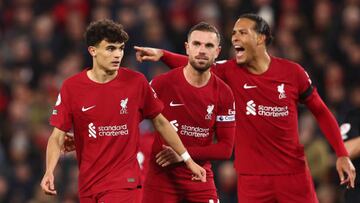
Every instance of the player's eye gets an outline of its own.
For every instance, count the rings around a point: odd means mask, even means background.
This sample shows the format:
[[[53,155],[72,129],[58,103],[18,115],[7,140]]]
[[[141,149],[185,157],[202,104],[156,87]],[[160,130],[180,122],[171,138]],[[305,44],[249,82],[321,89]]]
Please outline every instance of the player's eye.
[[[214,48],[214,44],[210,43],[209,43],[205,45],[207,49],[209,49]]]
[[[192,44],[197,47],[200,46],[200,43],[196,41],[195,40]]]

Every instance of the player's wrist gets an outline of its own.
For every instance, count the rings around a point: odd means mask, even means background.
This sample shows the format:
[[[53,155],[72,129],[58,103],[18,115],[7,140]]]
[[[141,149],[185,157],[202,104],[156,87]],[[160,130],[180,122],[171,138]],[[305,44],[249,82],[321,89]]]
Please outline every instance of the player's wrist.
[[[187,161],[191,160],[191,157],[189,153],[187,152],[189,151],[186,151],[180,155],[182,159],[184,162],[189,162]]]
[[[46,170],[45,173],[45,175],[53,175],[53,170]]]
[[[159,59],[162,59],[163,55],[164,57],[165,52],[166,51],[162,49],[158,49],[157,52]]]

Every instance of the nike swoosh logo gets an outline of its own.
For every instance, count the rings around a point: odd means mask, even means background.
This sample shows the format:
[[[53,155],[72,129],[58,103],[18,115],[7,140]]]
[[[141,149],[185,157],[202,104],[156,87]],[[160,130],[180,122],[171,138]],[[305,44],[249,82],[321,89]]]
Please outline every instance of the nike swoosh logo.
[[[175,103],[174,104],[172,100],[170,103],[170,105],[171,107],[182,106],[185,104],[181,104],[179,103],[180,104]]]
[[[94,105],[86,108],[83,106],[81,110],[82,110],[82,112],[88,111],[89,110],[95,107],[97,105]]]
[[[245,83],[243,87],[244,89],[248,89],[255,88],[258,86],[251,86],[246,83]]]

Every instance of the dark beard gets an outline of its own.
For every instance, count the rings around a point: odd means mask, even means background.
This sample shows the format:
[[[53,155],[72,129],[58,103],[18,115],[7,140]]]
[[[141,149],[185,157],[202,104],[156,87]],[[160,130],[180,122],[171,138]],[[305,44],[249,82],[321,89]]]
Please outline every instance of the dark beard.
[[[206,71],[210,68],[211,65],[209,64],[208,63],[205,67],[201,67],[201,68],[197,66],[195,62],[193,60],[189,60],[190,65],[194,68],[197,72],[202,73]]]

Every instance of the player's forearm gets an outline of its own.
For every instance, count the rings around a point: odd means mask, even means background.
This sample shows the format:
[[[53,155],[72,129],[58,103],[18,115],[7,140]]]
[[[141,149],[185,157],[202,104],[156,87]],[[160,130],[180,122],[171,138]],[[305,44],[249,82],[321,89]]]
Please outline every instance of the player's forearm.
[[[170,147],[172,147],[176,153],[180,155],[187,151],[186,150],[186,149],[182,143],[175,130],[174,129],[165,117],[161,114],[158,115],[158,116],[153,119],[153,123],[154,127],[160,134]]]
[[[311,94],[311,98],[310,98],[305,102],[307,106],[313,114],[318,122],[319,125],[321,130],[326,137],[338,157],[343,156],[348,156],[348,153],[345,147],[342,139],[340,134],[340,130],[339,128],[336,120],[332,114],[323,102],[319,95],[315,91],[312,96]]]
[[[204,147],[194,146],[190,147],[186,147],[189,152],[189,153],[194,160],[223,160],[230,159],[230,158],[232,154],[232,150],[233,148],[231,146],[224,143],[218,143],[216,144],[212,144]]]
[[[194,160],[221,160],[230,159],[231,156],[233,151],[234,141],[235,131],[235,127],[230,127],[226,128],[218,128],[216,133],[218,141],[217,143],[212,144],[205,146],[193,146],[187,147],[187,149]]]
[[[344,143],[347,150],[351,159],[354,159],[360,157],[360,137],[359,137],[357,138],[356,138],[349,140]]]
[[[160,60],[172,69],[182,66],[185,66],[188,62],[188,57],[187,57],[184,55],[182,55],[171,52],[165,50],[161,50],[163,51],[163,55]]]
[[[53,173],[58,161],[61,154],[61,146],[63,145],[64,141],[64,135],[66,134],[63,135],[55,129],[54,130],[52,134],[49,138],[47,147],[46,156],[46,173]]]

